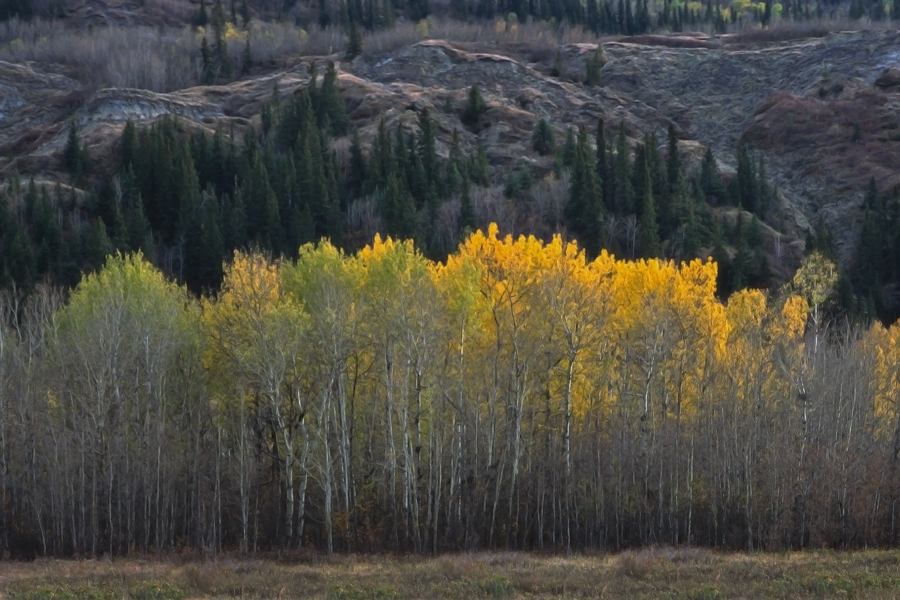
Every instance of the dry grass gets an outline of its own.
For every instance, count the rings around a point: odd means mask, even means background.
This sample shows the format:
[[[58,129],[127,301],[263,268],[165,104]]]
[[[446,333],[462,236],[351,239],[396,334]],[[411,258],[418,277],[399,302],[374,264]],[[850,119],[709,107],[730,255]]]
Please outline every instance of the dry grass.
[[[207,598],[328,598],[334,600],[427,598],[668,598],[689,599],[736,598],[896,598],[900,589],[900,551],[725,554],[699,549],[653,548],[613,555],[561,557],[507,552],[444,555],[437,558],[337,556],[294,554],[271,560],[223,558],[205,561],[186,561],[177,559],[76,561],[42,560],[31,563],[0,563],[0,596],[12,600],[28,599]]]
[[[13,20],[0,25],[0,60],[15,62],[31,61],[62,65],[68,73],[89,88],[119,87],[145,89],[156,92],[167,92],[196,85],[200,82],[201,68],[199,48],[203,32],[188,28],[158,28],[146,26],[120,26],[76,28],[67,27],[58,21],[42,21],[24,22]],[[303,55],[325,55],[343,51],[346,37],[336,28],[307,32],[290,24],[252,21],[249,31],[230,30],[228,41],[229,54],[236,74],[240,74],[246,36],[250,37],[253,64],[271,67],[281,66]]]

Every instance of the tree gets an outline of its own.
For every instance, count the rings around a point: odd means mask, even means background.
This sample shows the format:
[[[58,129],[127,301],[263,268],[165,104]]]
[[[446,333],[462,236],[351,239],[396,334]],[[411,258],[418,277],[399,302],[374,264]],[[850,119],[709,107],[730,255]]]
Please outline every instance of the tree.
[[[308,449],[310,434],[306,418],[309,408],[301,380],[309,366],[305,363],[304,336],[308,321],[296,301],[284,293],[278,267],[261,255],[235,252],[233,264],[226,268],[222,289],[215,301],[207,299],[203,303],[203,321],[206,333],[205,358],[216,377],[231,384],[232,388],[251,393],[237,395],[232,401],[252,403],[250,407],[260,425],[257,442],[278,469],[283,502],[281,506],[282,542],[286,548],[303,539],[308,478]],[[295,483],[295,474],[300,476],[299,492]]]
[[[556,144],[554,131],[545,118],[540,118],[534,130],[532,137],[532,147],[539,155],[544,156],[551,154],[555,151]]]
[[[589,56],[586,62],[586,69],[585,86],[594,87],[601,85],[601,70],[607,61],[601,45],[598,45],[596,50]]]
[[[351,21],[349,30],[347,47],[345,53],[345,58],[351,61],[362,54],[363,48],[363,43],[362,36],[357,25],[356,21]]]
[[[815,252],[805,257],[791,282],[792,286],[796,293],[805,299],[809,307],[812,328],[814,333],[814,354],[818,351],[823,306],[833,295],[839,276],[838,268],[834,263],[819,253]]]
[[[582,127],[579,132],[571,179],[570,194],[565,209],[566,222],[568,227],[592,256],[596,256],[600,249],[600,224],[603,213],[602,190],[602,183],[597,175],[594,154],[591,150],[587,129]]]
[[[487,106],[485,101],[481,94],[478,84],[476,83],[471,86],[468,93],[466,106],[462,117],[462,121],[470,126],[474,126],[478,124],[482,116],[487,111]]]
[[[69,132],[66,145],[63,153],[64,165],[69,172],[76,183],[81,184],[87,172],[88,162],[89,158],[82,144],[77,123],[74,119],[69,126]]]

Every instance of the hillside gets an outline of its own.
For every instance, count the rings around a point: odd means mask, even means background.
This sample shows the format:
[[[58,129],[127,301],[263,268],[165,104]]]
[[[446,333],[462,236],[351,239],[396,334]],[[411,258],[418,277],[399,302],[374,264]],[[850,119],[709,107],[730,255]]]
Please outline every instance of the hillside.
[[[472,189],[478,227],[497,221],[504,231],[548,236],[572,223],[563,213],[570,195],[569,178],[552,156],[541,156],[532,149],[532,134],[541,118],[551,125],[560,148],[569,128],[594,130],[599,119],[605,123],[612,161],[612,142],[623,125],[630,152],[653,138],[665,157],[667,135],[674,132],[686,178],[698,176],[705,149],[712,148],[720,176],[727,184],[737,173],[739,144],[766,170],[771,198],[764,210],[742,207],[761,217],[761,233],[754,233],[769,262],[756,284],[774,286],[790,279],[808,245],[827,238],[829,252],[848,271],[856,265],[864,197],[871,178],[882,196],[897,188],[900,178],[894,166],[900,156],[897,115],[900,34],[892,30],[818,32],[798,29],[779,33],[683,34],[606,37],[590,42],[590,34],[553,40],[538,27],[509,25],[461,30],[437,21],[428,26],[366,36],[362,56],[347,61],[341,45],[323,54],[310,41],[300,55],[287,53],[252,62],[245,75],[215,85],[178,87],[166,91],[100,86],[74,64],[36,60],[0,63],[0,174],[54,187],[58,181],[85,201],[86,219],[91,220],[93,186],[116,173],[116,148],[127,121],[141,129],[173,114],[188,134],[224,132],[239,143],[247,131],[260,131],[263,108],[275,90],[286,98],[310,83],[310,65],[317,65],[319,78],[333,61],[349,118],[348,136],[336,135],[329,143],[346,169],[353,129],[369,157],[382,120],[387,130],[415,131],[424,110],[435,124],[435,153],[444,162],[450,156],[454,130],[463,154],[474,156],[482,146],[490,165],[490,186]],[[675,245],[661,215],[662,255],[678,259],[708,254],[720,243],[719,257],[735,258],[739,251],[734,230],[740,214],[730,200],[698,200],[723,231],[700,240],[687,254]],[[140,19],[161,25],[150,6],[133,7],[124,2],[72,6],[70,27],[104,13],[112,23],[140,26]],[[352,216],[353,198],[342,195],[342,244],[357,248],[385,223],[362,217],[372,206],[358,203]],[[634,223],[615,210],[602,218],[603,238],[597,243],[626,256],[635,254]],[[435,255],[451,251],[459,237],[457,199],[428,230]],[[62,158],[73,122],[94,166],[86,179],[74,181]],[[471,86],[479,85],[487,107],[475,124],[463,122]],[[605,57],[597,86],[584,85],[586,64],[600,47]],[[529,187],[516,198],[504,198],[504,185],[519,172],[528,173]],[[894,286],[886,275],[878,311],[884,318],[894,314]],[[190,54],[191,36],[183,33],[172,43]],[[166,252],[164,239],[154,238],[157,259]],[[236,65],[240,38],[229,48]],[[172,19],[191,17],[183,5]],[[251,28],[250,39],[272,30]],[[167,75],[165,88],[179,85]]]

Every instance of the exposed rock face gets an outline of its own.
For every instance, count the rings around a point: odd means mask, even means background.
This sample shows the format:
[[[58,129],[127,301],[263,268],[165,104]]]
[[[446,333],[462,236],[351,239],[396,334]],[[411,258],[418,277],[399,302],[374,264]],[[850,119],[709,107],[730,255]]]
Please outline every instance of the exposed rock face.
[[[900,32],[837,33],[820,38],[749,45],[732,38],[646,36],[603,43],[608,62],[601,71],[602,87],[589,88],[580,83],[596,44],[575,44],[559,48],[564,70],[560,78],[549,76],[555,50],[541,53],[521,45],[454,44],[434,39],[395,51],[336,65],[352,119],[365,145],[372,139],[382,118],[390,128],[400,122],[412,127],[423,109],[428,109],[438,129],[438,152],[446,155],[451,134],[457,128],[468,151],[483,143],[494,165],[530,164],[538,175],[550,169],[550,159],[531,152],[530,138],[537,119],[546,118],[562,137],[568,127],[594,127],[601,117],[612,130],[622,121],[633,140],[652,130],[663,144],[668,123],[676,124],[687,165],[696,164],[706,145],[713,147],[725,170],[733,167],[737,143],[746,143],[764,156],[768,173],[778,184],[783,234],[798,240],[821,213],[832,226],[843,254],[848,256],[855,238],[854,221],[865,182],[873,175],[881,188],[900,185],[900,122]],[[308,58],[288,69],[222,86],[195,87],[168,94],[126,89],[107,89],[88,95],[77,81],[41,65],[0,63],[0,172],[14,170],[53,179],[71,118],[76,119],[89,146],[100,154],[110,147],[127,119],[149,123],[164,114],[177,114],[188,126],[212,130],[220,124],[239,132],[257,122],[260,109],[277,84],[282,94],[289,94],[308,81]],[[467,126],[460,121],[469,87],[478,82],[489,109],[479,123]]]

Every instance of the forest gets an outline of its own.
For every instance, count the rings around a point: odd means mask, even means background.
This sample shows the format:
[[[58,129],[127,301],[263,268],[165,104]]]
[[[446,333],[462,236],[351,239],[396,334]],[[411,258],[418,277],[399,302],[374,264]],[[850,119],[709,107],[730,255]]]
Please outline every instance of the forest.
[[[865,548],[900,544],[900,348],[897,329],[900,240],[898,189],[879,189],[873,177],[866,192],[855,253],[842,263],[824,221],[810,226],[801,265],[788,280],[773,273],[766,236],[782,227],[778,195],[762,157],[740,144],[727,174],[710,149],[690,164],[680,152],[675,126],[637,131],[623,120],[573,124],[562,137],[545,119],[536,120],[531,140],[532,164],[490,165],[483,144],[465,151],[458,130],[439,132],[429,109],[417,110],[415,126],[381,124],[370,145],[350,119],[334,62],[310,63],[305,84],[288,94],[274,86],[255,123],[240,132],[165,116],[139,126],[128,120],[109,152],[96,154],[71,118],[55,184],[11,172],[0,188],[0,553],[16,558],[121,556],[197,549],[246,553],[306,549],[332,553],[478,550],[603,551],[662,545],[738,549]],[[842,10],[852,19],[899,20],[900,2],[707,4],[675,2],[460,2],[442,6],[453,19],[541,19],[624,36],[701,24],[716,31],[776,19],[809,20]],[[248,6],[200,3],[193,27],[208,28],[196,53],[198,85],[230,82],[254,67],[248,34],[245,56],[236,61],[225,37],[252,19]],[[391,28],[394,18],[424,19],[433,11],[427,0],[321,4],[302,13],[303,25],[346,30],[345,59],[359,55],[365,32]],[[0,6],[0,20],[61,16],[66,3],[20,0]],[[460,126],[477,133],[488,107],[476,83],[458,113]],[[598,88],[605,55],[598,45],[577,85]],[[493,194],[501,198],[508,221],[495,224]]]
[[[572,242],[500,235],[493,227],[473,233],[443,263],[427,259],[411,243],[379,238],[356,254],[345,254],[327,241],[304,245],[294,259],[269,260],[263,252],[234,252],[218,294],[195,297],[136,254],[110,256],[101,270],[84,278],[68,298],[44,285],[21,304],[5,293],[0,348],[0,542],[14,555],[99,556],[195,547],[252,551],[311,546],[328,552],[502,548],[527,549],[618,549],[651,544],[698,545],[740,549],[896,545],[900,446],[897,329],[828,327],[821,312],[837,281],[835,266],[819,254],[809,256],[790,285],[776,295],[750,290],[733,293],[725,304],[715,296],[716,263],[616,259],[603,251],[592,261]]]

